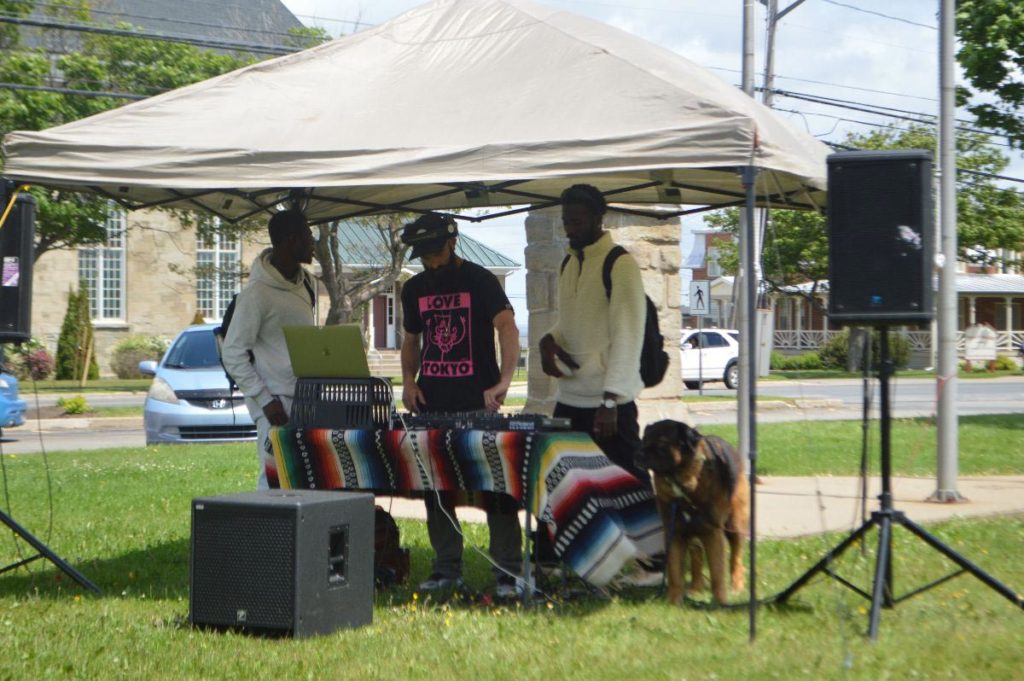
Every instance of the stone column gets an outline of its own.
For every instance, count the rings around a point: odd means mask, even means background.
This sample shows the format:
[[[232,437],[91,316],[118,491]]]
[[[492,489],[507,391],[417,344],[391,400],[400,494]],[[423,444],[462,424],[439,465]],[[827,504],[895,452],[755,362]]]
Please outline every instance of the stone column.
[[[681,227],[678,218],[664,221],[609,211],[603,223],[615,242],[626,248],[637,261],[641,269],[645,290],[659,309],[659,322],[670,364],[662,383],[643,392],[638,401],[641,425],[662,418],[686,419],[687,410],[679,398],[683,391],[679,361],[679,340],[681,323],[679,270],[682,260],[680,245]],[[543,373],[537,348],[540,339],[557,320],[557,282],[561,263],[566,253],[567,243],[562,230],[560,207],[531,211],[526,221],[527,245],[525,252],[530,345],[527,411],[549,413],[555,403],[556,381]]]

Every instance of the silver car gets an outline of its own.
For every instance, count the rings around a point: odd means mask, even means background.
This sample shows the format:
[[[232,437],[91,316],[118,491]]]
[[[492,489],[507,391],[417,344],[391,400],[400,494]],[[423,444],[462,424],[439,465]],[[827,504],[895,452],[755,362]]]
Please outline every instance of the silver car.
[[[241,392],[232,392],[220,362],[213,331],[217,324],[189,326],[177,336],[159,363],[152,361],[140,361],[139,368],[142,374],[155,376],[144,404],[144,424],[147,444],[209,442],[256,439],[256,428],[245,406]]]

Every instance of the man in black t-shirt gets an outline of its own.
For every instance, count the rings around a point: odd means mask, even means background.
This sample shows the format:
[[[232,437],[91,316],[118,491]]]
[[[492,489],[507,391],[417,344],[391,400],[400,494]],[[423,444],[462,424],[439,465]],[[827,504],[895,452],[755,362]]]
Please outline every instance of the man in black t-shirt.
[[[409,279],[401,290],[404,336],[401,351],[404,407],[413,413],[442,412],[496,411],[503,405],[519,356],[519,336],[512,307],[497,278],[489,271],[456,255],[457,227],[452,218],[429,212],[403,228],[402,241],[413,247],[410,258],[420,258],[425,270]],[[463,540],[453,505],[441,508],[437,496],[428,494],[426,500],[428,534],[435,554],[431,576],[418,586],[424,592],[462,587]],[[503,600],[518,595],[516,576],[521,568],[521,532],[516,505],[509,498],[497,498],[488,514],[491,555],[497,565],[495,595]],[[495,330],[501,351],[500,368],[496,357]]]

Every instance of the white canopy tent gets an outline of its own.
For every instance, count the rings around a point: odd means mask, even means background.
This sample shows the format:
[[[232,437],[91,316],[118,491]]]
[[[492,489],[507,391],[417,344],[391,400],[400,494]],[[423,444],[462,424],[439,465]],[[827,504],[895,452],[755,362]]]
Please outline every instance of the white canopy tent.
[[[161,206],[207,210],[232,221],[275,208],[302,193],[304,209],[313,223],[373,213],[523,205],[551,206],[569,183],[595,184],[626,212],[645,212],[636,204],[692,206],[656,216],[680,215],[713,207],[765,205],[814,209],[823,208],[828,148],[717,77],[675,53],[598,22],[523,0],[435,0],[372,29],[53,129],[9,134],[4,140],[5,176],[16,181],[98,192],[132,208]],[[750,429],[755,432],[754,375],[748,362],[743,380],[749,387]],[[753,622],[756,570],[751,552],[751,617]],[[747,314],[752,317],[753,281],[748,279]]]
[[[9,133],[4,142],[5,175],[18,181],[99,192],[131,208],[162,206],[205,209],[233,221],[279,205],[296,189],[308,194],[307,213],[313,223],[375,212],[551,203],[569,181],[593,183],[619,202],[637,204],[740,205],[745,197],[737,170],[750,166],[759,169],[758,202],[815,209],[823,202],[827,148],[712,74],[675,53],[598,22],[523,0],[436,0],[369,30],[46,131]]]

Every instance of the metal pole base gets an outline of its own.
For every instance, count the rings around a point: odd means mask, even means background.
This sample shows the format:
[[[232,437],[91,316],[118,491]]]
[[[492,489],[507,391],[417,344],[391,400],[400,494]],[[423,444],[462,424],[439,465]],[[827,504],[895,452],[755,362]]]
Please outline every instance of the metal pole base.
[[[964,503],[970,501],[956,490],[936,490],[925,500],[929,502],[944,503]]]
[[[88,579],[51,550],[42,542],[6,514],[0,511],[0,521],[7,525],[16,534],[32,546],[38,554],[0,569],[0,574],[38,559],[45,558],[49,560],[66,574],[83,587],[97,594],[101,593],[101,589]]]

